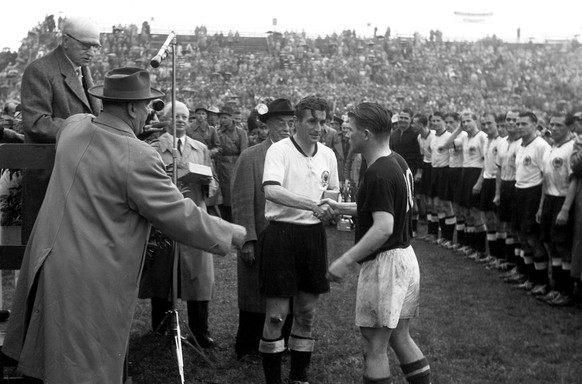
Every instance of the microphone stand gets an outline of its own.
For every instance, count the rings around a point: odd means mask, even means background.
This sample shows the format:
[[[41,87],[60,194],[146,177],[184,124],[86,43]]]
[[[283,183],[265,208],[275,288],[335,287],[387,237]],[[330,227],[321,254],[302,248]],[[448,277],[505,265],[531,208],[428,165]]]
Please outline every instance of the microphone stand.
[[[158,327],[159,330],[166,322],[169,322],[170,334],[174,347],[173,351],[177,362],[180,379],[180,383],[184,384],[184,368],[182,344],[182,338],[179,323],[179,317],[177,300],[178,298],[178,281],[179,259],[179,247],[176,241],[172,242],[173,265],[172,270],[171,299],[171,309],[166,313],[164,318]],[[150,62],[151,66],[155,68],[159,67],[161,61],[171,52],[172,56],[172,76],[171,83],[172,91],[171,96],[172,106],[171,110],[172,118],[172,156],[173,160],[172,173],[172,181],[177,187],[177,172],[178,168],[177,163],[179,157],[179,153],[177,147],[177,142],[175,118],[176,84],[176,57],[175,52],[176,46],[175,33],[172,31],[158,53]]]
[[[168,320],[170,327],[170,334],[174,347],[173,351],[176,358],[181,384],[185,383],[182,342],[188,345],[211,366],[214,367],[213,362],[205,355],[193,334],[191,330],[187,327],[188,332],[192,336],[195,346],[186,339],[182,337],[180,328],[178,308],[178,289],[179,257],[179,247],[177,242],[173,240],[172,244],[173,262],[171,292],[171,307],[158,327],[159,330]],[[155,68],[159,67],[162,60],[166,58],[167,54],[171,52],[172,56],[172,73],[171,86],[172,90],[171,95],[172,107],[171,111],[172,117],[172,156],[173,160],[172,173],[172,180],[174,185],[178,186],[178,160],[180,156],[177,146],[175,103],[176,105],[176,35],[172,30],[156,56],[151,60],[150,65]]]

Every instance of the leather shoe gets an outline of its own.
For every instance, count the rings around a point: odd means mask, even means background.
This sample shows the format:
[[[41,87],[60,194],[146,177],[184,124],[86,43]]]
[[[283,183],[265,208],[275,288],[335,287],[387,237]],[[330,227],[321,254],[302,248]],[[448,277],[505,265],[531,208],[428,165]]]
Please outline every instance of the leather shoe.
[[[215,341],[213,339],[208,333],[203,333],[205,334],[199,334],[195,336],[196,340],[200,346],[200,347],[205,348],[210,348],[214,346],[215,345]]]

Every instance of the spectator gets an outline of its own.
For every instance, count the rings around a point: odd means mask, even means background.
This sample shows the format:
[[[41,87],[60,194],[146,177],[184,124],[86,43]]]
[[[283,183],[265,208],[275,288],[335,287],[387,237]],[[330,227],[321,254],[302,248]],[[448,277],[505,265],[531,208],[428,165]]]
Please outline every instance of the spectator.
[[[246,131],[236,126],[233,118],[234,110],[231,106],[224,106],[219,113],[220,123],[219,138],[222,150],[217,160],[217,166],[218,176],[223,198],[222,204],[219,206],[222,218],[228,221],[232,221],[231,200],[231,194],[230,187],[235,164],[239,156],[248,146],[248,137]]]

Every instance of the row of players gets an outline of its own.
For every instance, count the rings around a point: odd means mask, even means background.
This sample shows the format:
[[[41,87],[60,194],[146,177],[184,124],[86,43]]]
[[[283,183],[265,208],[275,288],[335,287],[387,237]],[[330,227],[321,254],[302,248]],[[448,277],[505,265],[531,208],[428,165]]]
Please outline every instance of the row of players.
[[[487,264],[487,268],[509,271],[503,276],[506,282],[514,284],[553,306],[568,306],[574,303],[574,287],[580,285],[580,252],[572,252],[574,227],[574,204],[577,186],[576,169],[578,156],[582,158],[582,153],[575,150],[582,142],[577,136],[582,133],[582,114],[554,114],[549,121],[549,135],[540,134],[537,116],[531,112],[508,111],[501,120],[492,113],[486,113],[478,117],[473,112],[453,113],[435,112],[430,117],[407,110],[400,112],[399,120],[404,122],[393,135],[395,151],[400,149],[416,174],[418,204],[420,212],[426,212],[429,233],[422,239],[456,251],[471,259]],[[422,160],[414,170],[414,146],[412,140],[416,140]],[[412,129],[401,129],[408,123]],[[501,135],[499,125],[504,125]]]

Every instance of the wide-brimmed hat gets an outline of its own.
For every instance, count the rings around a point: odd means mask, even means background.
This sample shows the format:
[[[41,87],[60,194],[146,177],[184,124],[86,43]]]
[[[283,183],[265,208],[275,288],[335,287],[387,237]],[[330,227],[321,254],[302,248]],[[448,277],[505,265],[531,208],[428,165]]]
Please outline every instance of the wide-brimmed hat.
[[[222,108],[218,113],[219,115],[223,115],[223,114],[231,116],[235,115],[234,114],[234,108],[229,105],[226,105],[222,107]]]
[[[206,112],[207,114],[208,112],[208,108],[207,110],[206,106],[202,105],[198,105],[194,108],[194,112],[195,114],[198,110],[202,110]]]
[[[269,104],[265,113],[261,113],[261,110],[259,110],[259,120],[265,124],[269,118],[275,116],[293,116],[295,111],[291,103],[288,99],[276,99]]]
[[[128,67],[123,67],[111,70],[105,74],[104,84],[91,87],[88,92],[95,97],[106,100],[134,101],[143,100],[150,100],[163,97],[165,93],[150,87],[150,76],[148,71],[140,68]]]
[[[208,114],[218,114],[219,112],[219,111],[218,107],[217,107],[213,105],[209,107],[208,106],[207,113]]]

